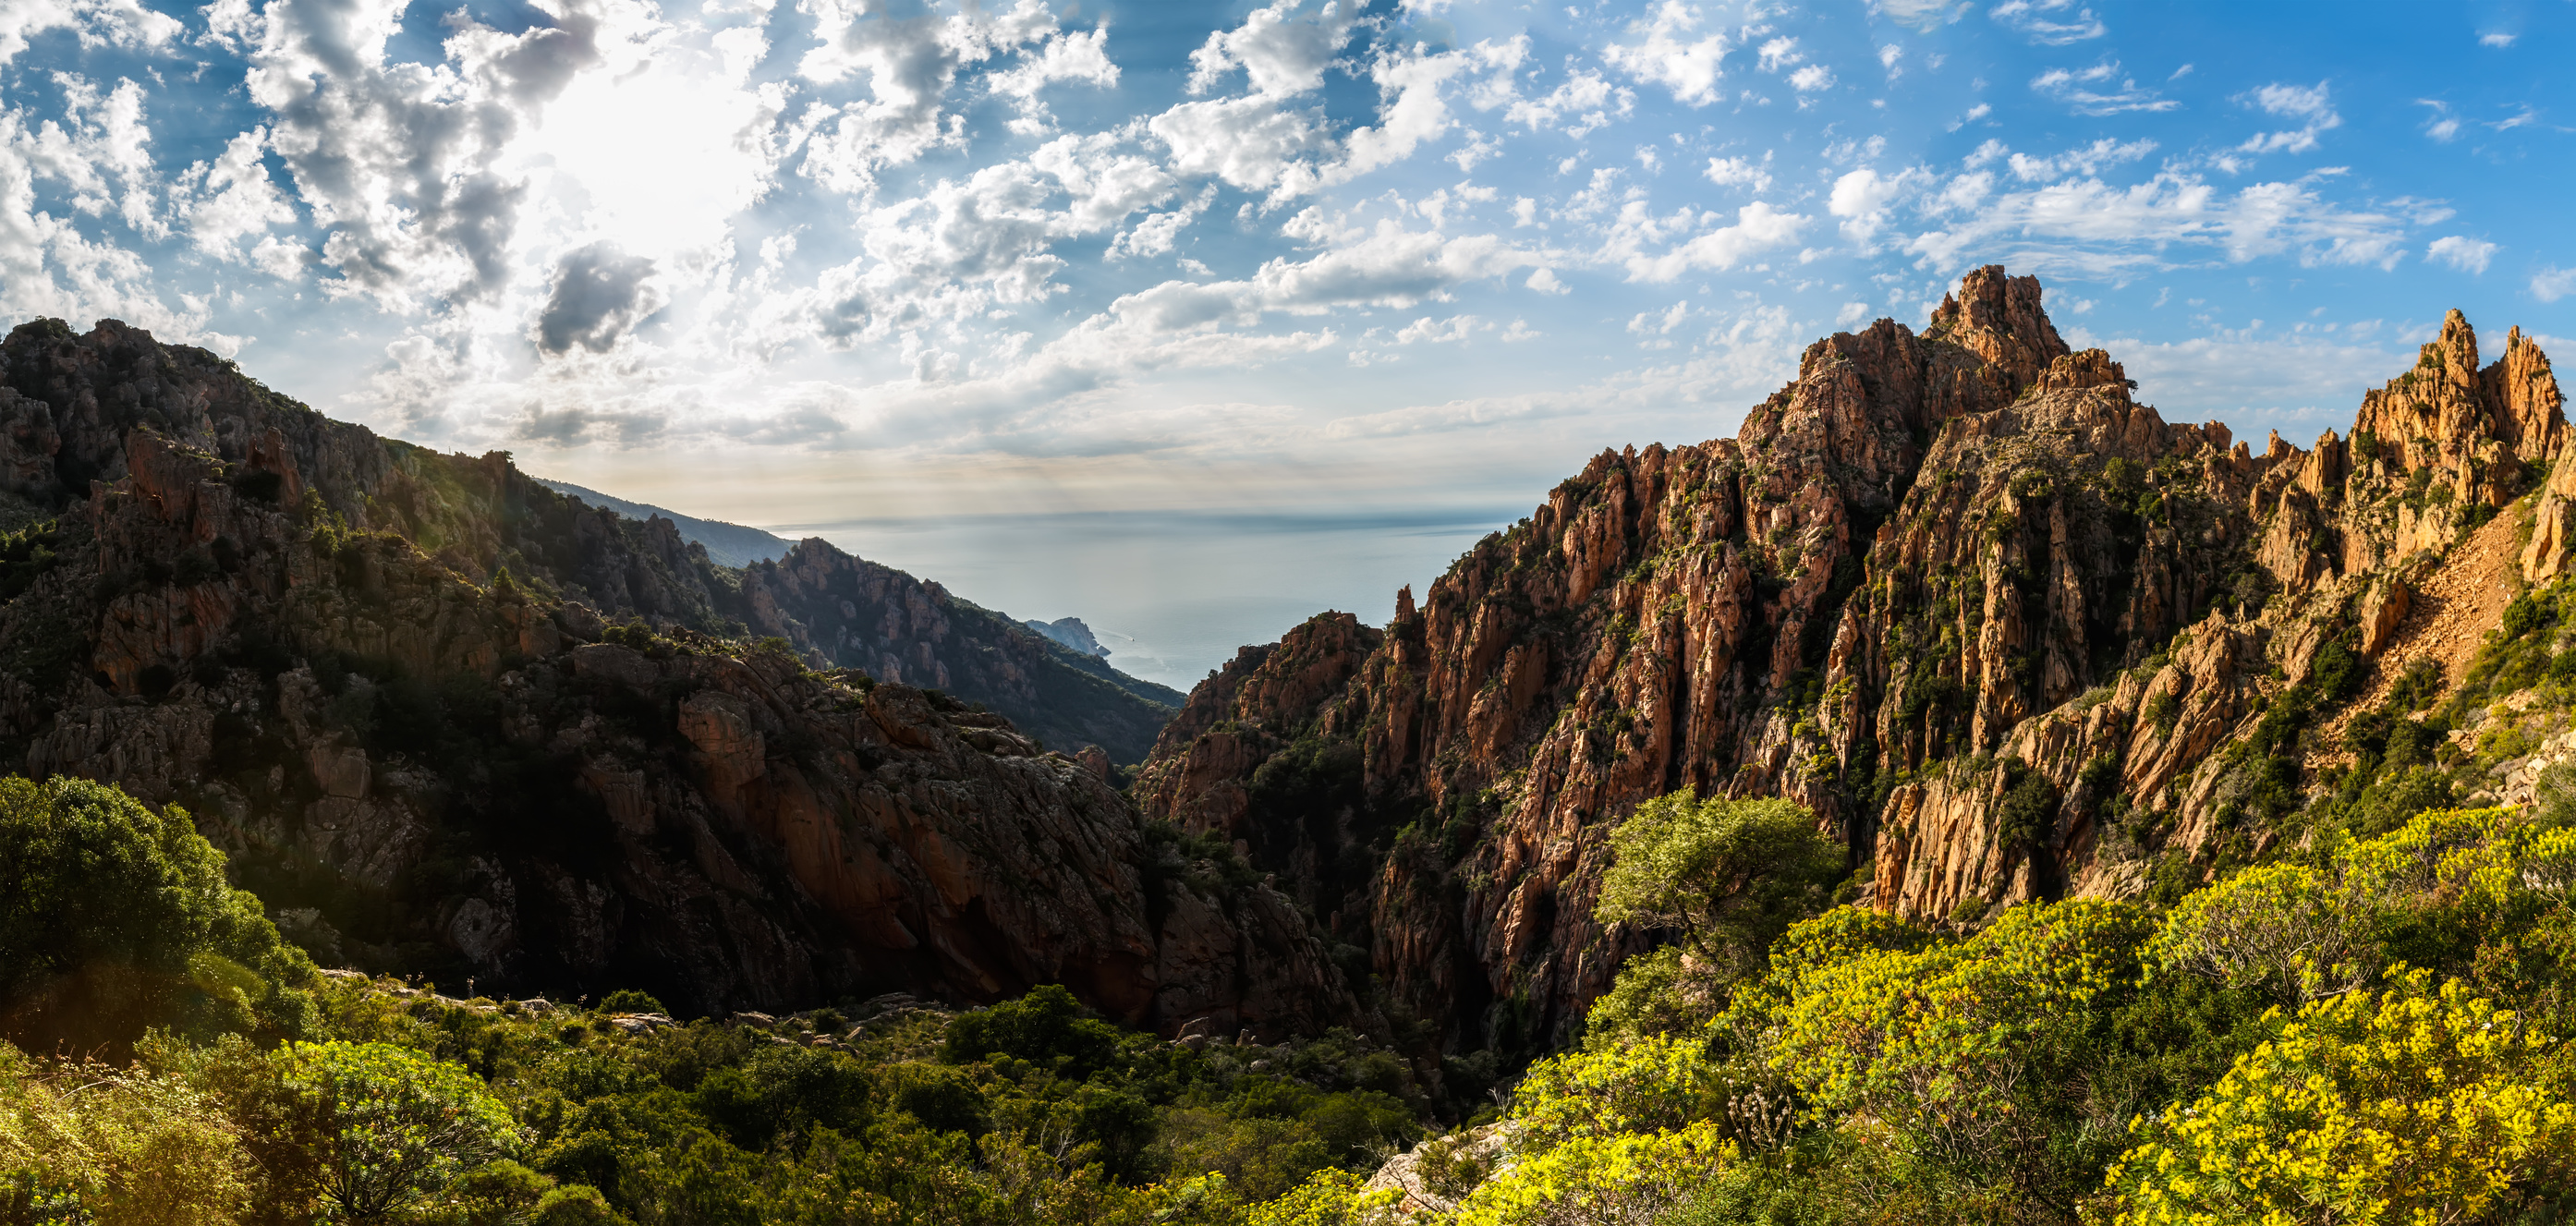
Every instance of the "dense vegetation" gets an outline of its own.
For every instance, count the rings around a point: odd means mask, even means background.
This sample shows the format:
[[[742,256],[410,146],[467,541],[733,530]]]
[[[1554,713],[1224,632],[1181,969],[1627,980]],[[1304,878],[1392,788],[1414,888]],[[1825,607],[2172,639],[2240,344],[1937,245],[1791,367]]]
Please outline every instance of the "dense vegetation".
[[[2039,902],[1922,925],[1835,903],[1841,855],[1792,804],[1666,796],[1618,828],[1598,916],[1674,938],[1627,963],[1574,1050],[1537,1061],[1494,1108],[1471,1098],[1483,1081],[1344,1031],[1277,1046],[1129,1033],[1089,1015],[1062,987],[962,1013],[896,996],[777,1018],[676,1021],[640,992],[586,1001],[456,999],[423,983],[323,972],[277,932],[178,808],[155,811],[101,784],[0,782],[0,1223],[1197,1223],[1251,1226],[1814,1223],[2554,1222],[2576,1210],[2576,952],[2576,789],[2553,777],[2530,808],[2463,808],[2494,765],[2528,754],[2576,698],[2576,588],[2526,595],[2447,701],[2435,676],[2411,673],[2347,728],[2353,758],[2282,821],[2294,836],[2207,875],[2166,872],[2148,899]],[[2247,759],[2283,757],[2314,714],[2301,704]],[[1368,1175],[1408,1150],[1397,1187],[1364,1188]],[[2354,688],[2336,681],[2311,696],[2321,710]]]

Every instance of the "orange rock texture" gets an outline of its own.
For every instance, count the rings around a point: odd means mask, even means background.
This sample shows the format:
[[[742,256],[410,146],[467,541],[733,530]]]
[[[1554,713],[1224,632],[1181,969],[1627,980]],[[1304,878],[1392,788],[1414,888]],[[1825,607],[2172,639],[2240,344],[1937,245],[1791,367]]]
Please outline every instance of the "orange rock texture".
[[[1590,917],[1612,829],[1639,801],[1674,790],[1797,798],[1848,846],[1863,897],[1882,908],[1935,919],[2028,898],[2136,892],[2163,850],[2205,863],[2226,840],[2267,838],[2246,815],[2247,764],[2224,752],[2327,657],[2369,664],[2407,618],[2409,585],[2467,533],[2537,488],[2529,573],[2559,574],[2576,538],[2576,466],[2547,357],[2517,332],[2494,363],[2480,367],[2474,331],[2454,312],[2413,371],[2366,397],[2354,437],[2252,450],[2221,426],[2167,424],[2106,352],[2072,352],[2046,317],[2036,279],[1975,270],[1919,333],[1888,320],[1811,345],[1793,382],[1749,413],[1734,440],[1603,452],[1523,521],[1480,542],[1380,633],[1331,613],[1237,659],[1193,694],[1140,773],[1135,793],[1149,814],[1234,839],[1330,922],[1338,939],[1368,943],[1395,1012],[1444,1021],[1461,1042],[1527,1042],[1562,1035],[1650,933],[1602,930]]]

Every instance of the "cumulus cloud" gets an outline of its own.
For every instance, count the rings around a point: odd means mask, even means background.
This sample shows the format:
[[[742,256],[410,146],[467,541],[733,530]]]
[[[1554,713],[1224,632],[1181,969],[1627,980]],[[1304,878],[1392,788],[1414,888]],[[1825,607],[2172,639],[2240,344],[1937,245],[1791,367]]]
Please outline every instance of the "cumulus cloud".
[[[538,318],[534,337],[541,352],[562,355],[576,346],[595,352],[606,352],[661,305],[662,298],[652,284],[653,261],[628,255],[613,243],[600,242],[571,251],[559,261],[547,303]]]
[[[4,67],[25,51],[32,37],[53,30],[70,30],[84,47],[108,46],[131,51],[159,50],[171,46],[184,31],[183,25],[172,17],[148,9],[136,0],[15,0],[0,9],[0,67]]]
[[[1842,218],[1841,231],[1847,239],[1863,249],[1870,247],[1877,230],[1886,222],[1888,208],[1897,201],[1918,191],[1933,179],[1928,171],[1910,168],[1891,175],[1882,175],[1870,167],[1847,172],[1837,179],[1829,197],[1828,210],[1831,215]]]
[[[1728,41],[1720,30],[1701,31],[1704,18],[1699,8],[1679,0],[1661,0],[1647,16],[1629,24],[1626,41],[1604,45],[1602,59],[1639,81],[1666,87],[1678,101],[1697,107],[1715,101]]]
[[[296,212],[271,179],[262,159],[268,136],[263,127],[233,136],[217,160],[195,163],[179,177],[182,188],[193,196],[184,207],[190,239],[198,251],[228,262],[249,259],[239,245],[247,239],[266,237],[274,226],[293,224]],[[269,253],[261,263],[277,276],[291,276],[300,264],[300,251],[270,241],[254,250]]]
[[[2427,247],[2426,256],[2428,261],[2441,263],[2458,270],[2482,274],[2489,266],[2493,257],[2501,248],[2500,244],[2454,235],[2436,239]]]
[[[2544,303],[2554,303],[2571,294],[2576,294],[2576,268],[2563,269],[2551,265],[2535,272],[2530,281],[2530,289],[2534,296]]]
[[[1312,18],[1297,16],[1298,0],[1280,0],[1267,7],[1255,9],[1233,30],[1212,32],[1202,46],[1191,54],[1193,70],[1187,87],[1192,94],[1208,94],[1238,70],[1244,72],[1254,95],[1286,98],[1319,89],[1326,72],[1350,38],[1360,5],[1328,3]]]
[[[1767,167],[1771,160],[1767,153],[1762,162],[1758,163],[1742,158],[1711,158],[1703,175],[1712,182],[1722,186],[1743,186],[1756,193],[1767,191],[1773,182]]]
[[[1661,283],[1671,281],[1691,271],[1727,270],[1766,251],[1794,244],[1809,219],[1804,215],[1777,210],[1767,202],[1757,200],[1738,209],[1735,222],[1699,233],[1659,253],[1635,252],[1622,260],[1632,281]],[[1640,209],[1637,215],[1626,219],[1631,234],[1647,229]]]
[[[1622,116],[1633,110],[1634,96],[1627,90],[1613,87],[1602,75],[1578,68],[1546,94],[1535,98],[1514,98],[1504,111],[1505,120],[1534,130],[1561,128],[1577,139],[1607,124],[1614,113]]]

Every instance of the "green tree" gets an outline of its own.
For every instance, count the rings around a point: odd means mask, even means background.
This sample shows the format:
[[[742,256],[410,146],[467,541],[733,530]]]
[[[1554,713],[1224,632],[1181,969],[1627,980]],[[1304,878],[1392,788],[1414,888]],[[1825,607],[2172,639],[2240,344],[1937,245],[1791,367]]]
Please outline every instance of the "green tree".
[[[1611,835],[1615,860],[1604,878],[1595,918],[1606,924],[1624,923],[1678,929],[1691,952],[1730,982],[1756,971],[1764,954],[1792,923],[1822,906],[1826,888],[1843,870],[1841,851],[1818,833],[1814,816],[1788,800],[1698,799],[1685,790],[1644,803]]]
[[[355,1221],[378,1221],[411,1209],[466,1170],[516,1151],[520,1139],[509,1111],[463,1067],[386,1043],[298,1043],[276,1052],[284,1083],[300,1099],[320,1156],[318,1178],[322,1197],[343,1216]]]
[[[226,884],[223,857],[197,833],[185,812],[175,806],[156,811],[109,785],[69,777],[38,783],[0,777],[0,1037],[43,1051],[61,1044],[120,1057],[147,1026],[175,1026],[193,1034],[261,1030],[275,1037],[305,1033],[313,1022],[311,960],[281,940],[254,897]]]
[[[963,1014],[948,1023],[940,1058],[952,1064],[971,1063],[999,1053],[1057,1069],[1063,1076],[1079,1080],[1106,1065],[1115,1055],[1121,1038],[1117,1028],[1085,1015],[1077,1000],[1061,985],[1041,985],[1022,998]]]

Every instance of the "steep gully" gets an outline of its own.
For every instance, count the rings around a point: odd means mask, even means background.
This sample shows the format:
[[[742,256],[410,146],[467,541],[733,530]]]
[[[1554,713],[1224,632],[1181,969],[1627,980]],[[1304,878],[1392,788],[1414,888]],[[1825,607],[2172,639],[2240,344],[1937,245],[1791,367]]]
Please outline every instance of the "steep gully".
[[[2044,313],[2036,279],[1975,270],[1919,334],[1889,320],[1812,344],[1794,382],[1750,412],[1735,440],[1602,453],[1522,522],[1481,542],[1382,630],[1330,612],[1239,656],[1190,695],[1131,788],[1147,815],[1228,838],[1314,910],[1337,940],[1368,944],[1390,1015],[1439,1020],[1452,1042],[1524,1047],[1561,1036],[1648,934],[1602,930],[1590,920],[1611,829],[1638,801],[1673,790],[1795,797],[1849,845],[1862,899],[1882,909],[1941,920],[2029,898],[2134,893],[2165,852],[2200,866],[2269,846],[2258,762],[2229,749],[2328,657],[2368,667],[2405,628],[2416,587],[2475,528],[2514,549],[2512,570],[2537,583],[2576,568],[2576,460],[2547,358],[2516,330],[2485,366],[2470,324],[2454,311],[2412,369],[2365,396],[2351,436],[2251,449],[2222,426],[2166,424],[2102,350],[2070,351]]]

